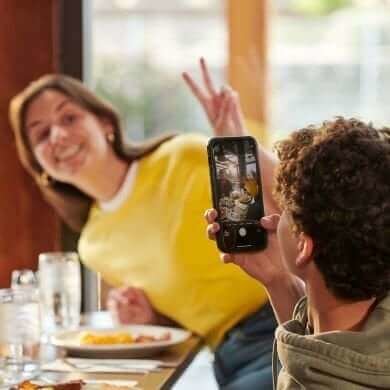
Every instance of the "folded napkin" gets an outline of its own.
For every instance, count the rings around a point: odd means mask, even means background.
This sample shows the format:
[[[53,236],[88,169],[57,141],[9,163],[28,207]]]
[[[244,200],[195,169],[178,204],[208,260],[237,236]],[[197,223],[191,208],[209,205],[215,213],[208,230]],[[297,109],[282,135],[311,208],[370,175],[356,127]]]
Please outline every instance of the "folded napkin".
[[[102,385],[106,385],[103,387],[114,386],[120,388],[129,388],[136,389],[137,387],[138,382],[134,381],[124,380],[83,380],[86,384],[85,389],[88,390],[100,390],[102,389]]]
[[[52,362],[44,364],[40,367],[44,371],[69,372],[105,373],[131,373],[142,374],[154,371],[158,371],[161,366],[162,362],[154,360],[132,359],[101,359],[67,358],[59,359]]]

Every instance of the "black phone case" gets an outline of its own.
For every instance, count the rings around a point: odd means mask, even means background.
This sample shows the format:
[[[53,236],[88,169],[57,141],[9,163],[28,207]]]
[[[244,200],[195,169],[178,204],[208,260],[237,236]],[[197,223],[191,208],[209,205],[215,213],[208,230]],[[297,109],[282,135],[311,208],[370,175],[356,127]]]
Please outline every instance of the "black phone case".
[[[242,247],[235,245],[237,235],[240,228],[253,225],[253,223],[249,224],[248,221],[241,221],[237,223],[232,222],[222,223],[221,222],[220,216],[218,216],[217,221],[221,226],[221,230],[217,233],[216,238],[217,245],[220,251],[227,253],[235,253],[253,251],[257,251],[265,248],[267,244],[266,231],[258,224],[256,224],[256,231],[261,230],[261,234],[256,234],[257,239]],[[222,145],[227,142],[229,143],[249,141],[253,143],[255,150],[255,157],[257,168],[257,183],[260,189],[262,188],[261,183],[261,178],[256,139],[250,136],[241,136],[239,137],[214,137],[209,140],[207,147],[210,174],[212,197],[213,206],[219,213],[218,196],[217,191],[216,162],[214,158],[213,148],[217,145]],[[230,243],[224,238],[223,233],[225,230],[225,226],[227,230],[232,228],[231,232]],[[263,217],[264,214],[264,209],[262,197],[260,197],[261,213]]]

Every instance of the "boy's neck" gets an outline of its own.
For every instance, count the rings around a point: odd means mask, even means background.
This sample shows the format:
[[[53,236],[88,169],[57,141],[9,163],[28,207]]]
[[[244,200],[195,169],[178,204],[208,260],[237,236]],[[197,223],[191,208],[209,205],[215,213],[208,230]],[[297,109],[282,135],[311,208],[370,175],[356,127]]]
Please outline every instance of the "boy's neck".
[[[308,300],[308,312],[309,322],[315,334],[325,332],[339,330],[360,331],[376,300],[375,298],[357,301],[342,299],[336,297],[326,288],[325,283],[320,273],[316,269],[306,281],[306,289]]]

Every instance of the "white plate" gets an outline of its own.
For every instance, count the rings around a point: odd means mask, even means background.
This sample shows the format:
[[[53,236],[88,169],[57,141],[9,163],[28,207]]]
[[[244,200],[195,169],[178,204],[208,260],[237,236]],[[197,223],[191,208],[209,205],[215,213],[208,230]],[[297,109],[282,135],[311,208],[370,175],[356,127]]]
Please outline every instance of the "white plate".
[[[76,330],[68,331],[63,331],[55,334],[51,339],[53,345],[66,349],[69,355],[73,356],[88,357],[101,357],[126,358],[145,357],[154,355],[169,347],[182,343],[190,337],[191,333],[185,330],[177,328],[147,325],[131,325],[112,328],[81,327]],[[83,345],[79,343],[80,334],[85,331],[102,333],[123,332],[128,332],[134,335],[141,334],[151,336],[160,337],[168,332],[171,336],[169,340],[128,344]]]

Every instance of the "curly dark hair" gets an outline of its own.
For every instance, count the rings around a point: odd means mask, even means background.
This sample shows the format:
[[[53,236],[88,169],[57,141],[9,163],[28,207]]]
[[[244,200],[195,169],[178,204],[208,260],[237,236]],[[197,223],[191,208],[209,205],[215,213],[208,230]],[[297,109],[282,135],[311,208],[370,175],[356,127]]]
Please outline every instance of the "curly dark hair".
[[[293,132],[289,138],[274,145],[281,162],[276,177],[275,194],[282,208],[292,217],[293,231],[298,234],[302,232],[312,237],[314,242],[313,258],[328,287],[336,297],[347,299],[358,300],[382,296],[390,290],[390,128],[376,129],[371,125],[355,119],[346,119],[338,117],[334,120],[325,122],[320,126],[312,126]]]

